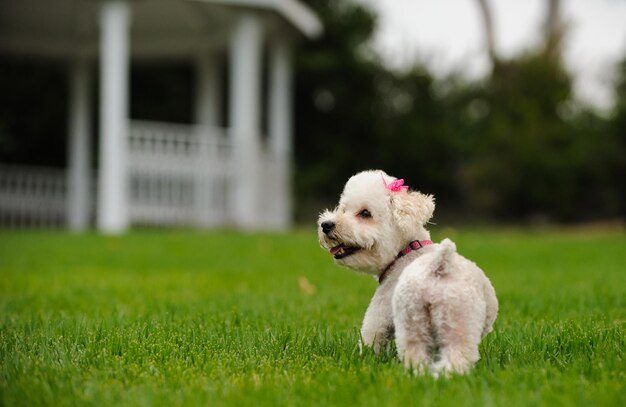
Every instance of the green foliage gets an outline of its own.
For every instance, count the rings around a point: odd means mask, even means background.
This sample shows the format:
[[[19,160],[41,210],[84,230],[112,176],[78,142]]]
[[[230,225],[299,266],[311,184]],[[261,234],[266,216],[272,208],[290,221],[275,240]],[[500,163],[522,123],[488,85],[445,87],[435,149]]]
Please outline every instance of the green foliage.
[[[367,405],[482,406],[486,405],[547,406],[623,405],[626,401],[624,350],[626,346],[626,290],[624,286],[625,236],[619,233],[586,233],[582,235],[547,232],[469,230],[434,232],[437,241],[445,234],[456,240],[459,250],[484,268],[498,292],[501,309],[494,331],[481,344],[481,360],[469,376],[440,380],[407,374],[391,352],[377,356],[368,351],[360,356],[357,344],[361,317],[376,286],[374,280],[337,267],[318,246],[312,230],[287,234],[247,235],[231,233],[135,233],[121,238],[45,233],[7,233],[0,235],[0,405]],[[303,277],[314,287],[298,288]]]
[[[368,43],[375,27],[375,16],[360,5],[346,2],[318,1],[311,2],[324,21],[325,33],[321,40],[305,45],[298,57],[296,108],[296,189],[301,202],[321,201],[327,204],[333,202],[349,176],[365,168],[383,168],[392,173],[401,174],[407,181],[425,190],[436,190],[441,197],[456,198],[455,184],[449,182],[449,176],[456,171],[457,143],[453,129],[449,124],[450,112],[436,97],[435,82],[431,74],[418,67],[404,73],[395,73],[387,69],[370,50]],[[306,219],[314,212],[309,205],[300,205],[298,217]]]
[[[541,48],[508,61],[497,62],[490,77],[480,83],[467,83],[454,77],[436,80],[418,64],[405,72],[391,72],[367,50],[370,31],[361,28],[375,26],[375,17],[363,11],[362,6],[344,1],[339,9],[334,2],[311,2],[320,13],[328,29],[323,40],[305,47],[299,62],[296,159],[298,195],[302,201],[321,197],[327,205],[333,203],[346,178],[359,170],[378,167],[403,178],[415,188],[435,194],[439,201],[437,211],[479,216],[491,219],[543,219],[559,221],[576,221],[619,216],[625,212],[623,179],[626,159],[624,105],[613,120],[604,118],[576,102],[572,94],[572,79],[563,66],[556,47],[549,52]],[[313,103],[321,88],[337,102],[326,109]],[[326,65],[311,63],[321,55],[325,56]],[[301,206],[306,214],[313,212],[308,206]],[[617,88],[623,98],[623,84]]]
[[[626,153],[612,142],[607,121],[574,102],[571,95],[572,82],[559,61],[547,58],[542,54],[525,56],[496,68],[484,91],[490,112],[476,125],[482,130],[484,146],[475,152],[474,161],[468,165],[471,186],[469,190],[476,206],[502,216],[525,217],[537,214],[558,220],[584,220],[620,214],[617,193],[619,186],[612,177],[611,155]]]
[[[574,125],[564,120],[562,110],[566,109],[570,100],[571,81],[558,62],[546,59],[543,54],[531,55],[496,66],[492,76],[479,93],[478,100],[485,104],[486,114],[474,123],[481,135],[475,149],[469,151],[471,157],[465,170],[470,202],[474,207],[502,216],[526,216],[534,214],[557,215],[567,218],[576,216],[576,198],[581,189],[575,188],[577,167],[579,163],[573,155],[580,142],[584,142],[587,135],[579,133]]]
[[[624,176],[626,173],[626,56],[619,66],[616,93],[617,99],[614,111],[614,116],[610,123],[609,139],[606,145],[606,155],[603,157],[607,165],[610,176],[608,178],[610,183],[617,186],[616,194],[618,203],[622,216],[626,217],[626,188],[624,185]]]
[[[361,6],[354,6],[347,2],[317,1],[313,2],[324,23],[324,35],[319,41],[305,44],[297,59],[296,114],[295,162],[298,172],[296,186],[300,197],[312,199],[324,190],[327,195],[335,195],[347,176],[367,162],[374,164],[377,158],[373,145],[376,141],[372,129],[382,102],[377,96],[376,83],[381,75],[387,75],[386,71],[377,63],[364,56],[365,43],[373,33],[375,16]]]

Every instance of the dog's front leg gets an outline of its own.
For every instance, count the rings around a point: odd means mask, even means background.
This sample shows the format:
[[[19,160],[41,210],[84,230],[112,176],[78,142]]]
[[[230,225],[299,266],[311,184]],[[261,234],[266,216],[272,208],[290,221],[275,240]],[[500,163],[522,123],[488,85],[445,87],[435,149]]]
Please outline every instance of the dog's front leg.
[[[371,347],[377,353],[386,345],[393,333],[393,318],[389,290],[382,290],[379,288],[372,299],[365,314],[361,330],[361,336],[362,344]]]

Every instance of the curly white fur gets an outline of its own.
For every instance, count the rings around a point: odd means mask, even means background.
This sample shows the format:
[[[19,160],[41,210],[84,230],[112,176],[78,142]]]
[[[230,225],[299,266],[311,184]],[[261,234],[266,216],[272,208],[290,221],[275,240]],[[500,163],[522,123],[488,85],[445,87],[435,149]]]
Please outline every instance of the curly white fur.
[[[447,238],[440,243],[427,246],[398,259],[388,271],[385,280],[378,288],[366,312],[361,331],[362,342],[378,351],[394,336],[399,356],[406,366],[419,373],[429,371],[435,375],[453,373],[467,373],[479,359],[478,346],[483,337],[490,332],[497,315],[498,304],[495,292],[489,280],[478,266],[457,253],[455,244]],[[382,171],[364,171],[350,178],[345,186],[336,209],[321,213],[318,223],[318,233],[321,246],[335,255],[336,263],[378,277],[392,262],[409,241],[430,239],[429,233],[424,227],[434,213],[434,197],[416,192],[388,190],[385,185],[397,180]]]

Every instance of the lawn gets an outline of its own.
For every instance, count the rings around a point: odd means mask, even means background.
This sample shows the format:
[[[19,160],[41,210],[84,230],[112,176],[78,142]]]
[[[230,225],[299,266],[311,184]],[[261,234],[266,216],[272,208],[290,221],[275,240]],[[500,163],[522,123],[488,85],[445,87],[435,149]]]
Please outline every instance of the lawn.
[[[392,354],[359,354],[357,343],[361,319],[377,283],[372,279],[335,266],[328,255],[318,248],[314,231],[304,230],[286,234],[241,234],[233,232],[139,231],[120,238],[47,232],[0,233],[0,405],[98,405],[256,405],[364,405],[383,406],[428,405],[525,406],[626,406],[626,235],[622,232],[577,232],[471,229],[434,231],[435,241],[449,235],[456,241],[459,251],[482,266],[496,287],[501,309],[494,331],[481,344],[482,359],[470,375],[437,380],[408,374]]]

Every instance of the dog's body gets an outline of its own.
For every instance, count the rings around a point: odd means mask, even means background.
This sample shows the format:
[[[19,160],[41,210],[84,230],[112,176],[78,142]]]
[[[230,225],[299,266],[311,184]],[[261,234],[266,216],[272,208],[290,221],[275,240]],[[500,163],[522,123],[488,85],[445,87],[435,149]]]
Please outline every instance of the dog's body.
[[[362,342],[377,351],[395,335],[396,345],[400,359],[417,372],[429,370],[436,375],[440,373],[467,373],[479,358],[478,346],[482,338],[490,332],[497,315],[498,303],[491,283],[478,266],[457,253],[454,243],[447,239],[440,244],[431,244],[429,232],[423,227],[433,215],[434,201],[431,196],[409,191],[401,182],[380,171],[365,171],[354,176],[347,182],[336,210],[322,213],[319,220],[319,243],[334,256],[338,264],[376,276],[381,282],[366,312],[361,330]]]

